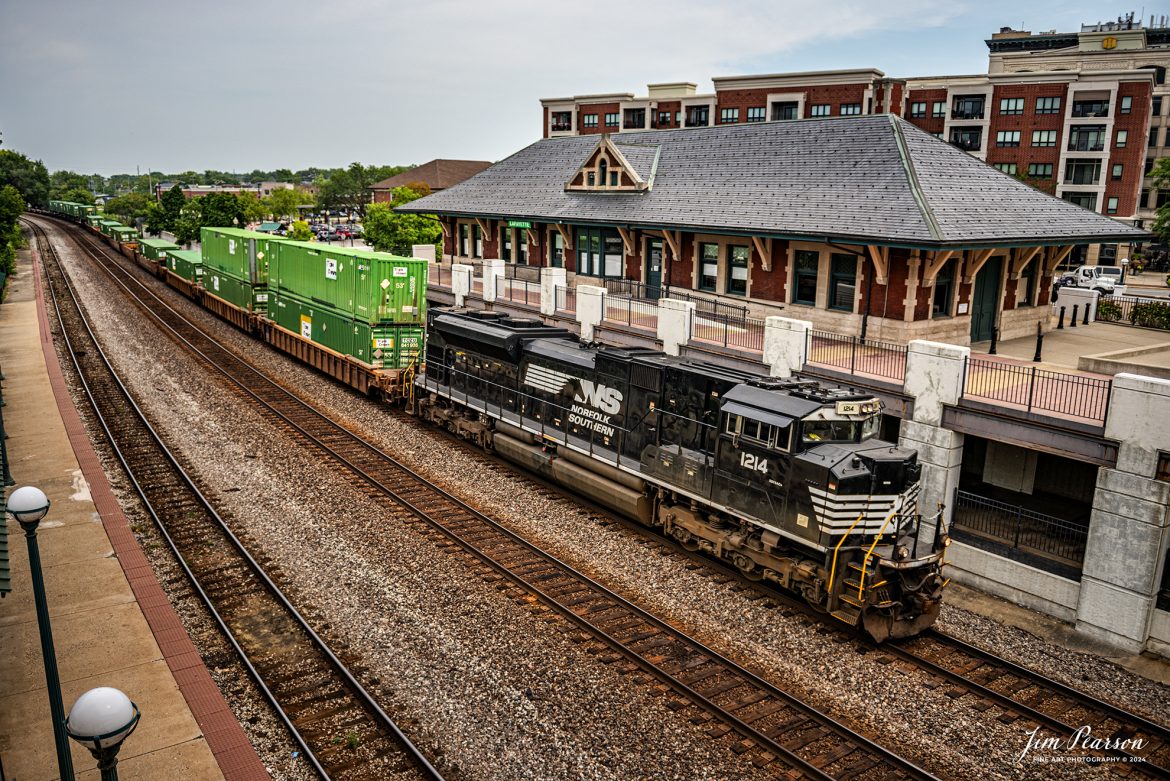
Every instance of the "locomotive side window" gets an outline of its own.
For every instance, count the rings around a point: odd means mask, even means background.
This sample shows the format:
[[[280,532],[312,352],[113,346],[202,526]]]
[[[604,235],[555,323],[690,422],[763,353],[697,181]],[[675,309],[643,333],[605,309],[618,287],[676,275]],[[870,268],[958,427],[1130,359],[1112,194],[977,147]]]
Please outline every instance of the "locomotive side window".
[[[836,441],[856,441],[858,428],[856,423],[844,420],[820,420],[818,421],[805,421],[802,428],[802,438],[805,443],[812,443]]]
[[[791,426],[780,427],[728,412],[725,418],[724,432],[750,442],[770,448],[774,448],[787,451],[790,447]]]

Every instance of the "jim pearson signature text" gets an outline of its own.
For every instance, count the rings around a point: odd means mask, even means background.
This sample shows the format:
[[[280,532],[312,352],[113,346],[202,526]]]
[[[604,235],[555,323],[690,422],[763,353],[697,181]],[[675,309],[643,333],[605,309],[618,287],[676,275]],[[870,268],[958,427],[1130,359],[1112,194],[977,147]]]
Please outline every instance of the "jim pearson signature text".
[[[1123,739],[1093,736],[1091,727],[1083,726],[1078,729],[1068,738],[1041,735],[1039,726],[1027,733],[1028,742],[1016,761],[1050,762],[1104,761],[1099,757],[1089,757],[1082,755],[1073,756],[1072,752],[1097,752],[1114,751],[1132,754],[1144,748],[1147,740],[1136,737]],[[1134,756],[1133,761],[1142,761]]]

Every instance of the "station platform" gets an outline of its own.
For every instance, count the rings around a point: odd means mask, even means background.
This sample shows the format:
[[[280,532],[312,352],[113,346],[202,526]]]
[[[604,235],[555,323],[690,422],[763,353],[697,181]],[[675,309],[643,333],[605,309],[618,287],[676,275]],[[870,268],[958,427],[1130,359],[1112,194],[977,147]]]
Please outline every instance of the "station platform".
[[[12,475],[17,485],[35,485],[53,502],[37,533],[66,714],[78,695],[96,686],[113,686],[125,692],[141,709],[141,722],[119,753],[118,772],[123,780],[168,778],[217,779],[268,779],[268,773],[214,682],[145,558],[104,475],[67,388],[54,351],[31,249],[19,253],[17,274],[9,280],[9,293],[0,307],[0,366],[3,372],[4,423]],[[18,523],[6,517],[11,562],[12,590],[0,603],[0,778],[28,781],[59,779],[25,540]],[[87,750],[70,741],[76,779],[98,779],[96,763]]]

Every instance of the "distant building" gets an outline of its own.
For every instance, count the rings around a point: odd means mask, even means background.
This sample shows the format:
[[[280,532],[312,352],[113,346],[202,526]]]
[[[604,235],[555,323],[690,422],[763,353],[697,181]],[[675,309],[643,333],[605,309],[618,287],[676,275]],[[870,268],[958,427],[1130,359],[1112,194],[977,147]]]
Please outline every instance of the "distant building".
[[[446,189],[462,182],[490,167],[492,163],[487,161],[436,159],[379,182],[371,186],[374,202],[390,202],[394,188],[417,182],[424,182],[434,192]]]

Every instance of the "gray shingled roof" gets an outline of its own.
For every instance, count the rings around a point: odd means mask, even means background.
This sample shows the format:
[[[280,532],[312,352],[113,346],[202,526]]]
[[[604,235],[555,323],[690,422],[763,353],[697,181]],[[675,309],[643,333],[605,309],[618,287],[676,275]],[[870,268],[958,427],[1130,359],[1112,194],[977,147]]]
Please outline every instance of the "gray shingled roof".
[[[628,143],[623,139],[614,141],[614,145],[626,159],[643,181],[649,182],[653,181],[661,147],[656,144]]]
[[[1040,192],[891,114],[620,134],[614,141],[640,172],[649,165],[646,145],[659,147],[652,190],[640,193],[565,192],[564,186],[598,144],[597,136],[551,138],[538,141],[458,185],[399,207],[399,211],[544,221],[703,229],[927,247],[1005,244],[1057,244],[1146,239],[1150,234]]]

